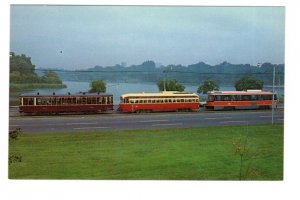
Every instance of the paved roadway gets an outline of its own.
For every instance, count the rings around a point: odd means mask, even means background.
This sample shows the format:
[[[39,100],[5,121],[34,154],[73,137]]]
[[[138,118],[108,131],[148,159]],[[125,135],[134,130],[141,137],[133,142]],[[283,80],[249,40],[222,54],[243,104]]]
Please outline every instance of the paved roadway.
[[[65,132],[82,131],[80,132],[95,130],[121,130],[144,129],[175,128],[198,127],[221,126],[264,124],[270,124],[272,117],[270,110],[261,110],[253,111],[250,110],[246,111],[214,111],[202,112],[204,111],[189,113],[174,113],[176,112],[164,113],[136,114],[105,114],[83,115],[70,115],[48,116],[20,116],[16,115],[10,116],[9,123],[9,129],[22,128],[24,133],[40,133]],[[284,123],[284,112],[280,109],[275,112],[274,123]]]

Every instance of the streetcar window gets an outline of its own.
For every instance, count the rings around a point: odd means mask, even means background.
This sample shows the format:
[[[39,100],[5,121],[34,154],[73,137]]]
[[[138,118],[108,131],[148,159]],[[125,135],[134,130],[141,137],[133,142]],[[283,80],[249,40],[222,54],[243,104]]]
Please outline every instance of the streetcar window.
[[[42,101],[42,105],[47,105],[48,103],[48,98],[43,98]]]
[[[61,105],[61,98],[57,97],[59,98],[56,98],[56,103],[57,105]]]
[[[49,98],[49,105],[54,105],[55,103],[54,99],[53,98]]]
[[[272,95],[262,95],[264,100],[272,100]]]
[[[221,100],[224,101],[231,101],[231,97],[228,95],[223,95],[222,97],[221,95]]]
[[[89,97],[86,98],[86,103],[89,104],[91,104],[91,98]]]
[[[258,100],[258,96],[256,95],[251,95],[251,100],[255,100],[253,101]]]
[[[221,101],[221,96],[219,95],[215,95],[217,96],[214,96],[215,101]]]
[[[48,97],[46,98],[45,99],[45,105],[51,105],[50,98]]]
[[[269,95],[262,95],[263,100],[272,100],[272,98],[269,98]]]
[[[251,95],[242,95],[242,100],[245,101],[249,101],[251,99]]]
[[[23,105],[34,105],[34,99],[32,98],[23,98]]]
[[[28,99],[27,98],[23,98],[23,105],[28,105]]]
[[[85,97],[81,97],[81,104],[86,104],[87,100],[87,98]]]
[[[111,104],[111,97],[106,97],[107,101],[106,104]]]
[[[102,100],[102,97],[97,97],[96,104],[101,104]]]
[[[80,97],[76,97],[76,104],[81,104],[81,98]]]
[[[208,97],[208,101],[214,101],[214,96],[213,95],[209,95]]]
[[[42,103],[42,102],[41,98],[36,98],[36,105],[41,105]]]
[[[97,97],[91,97],[91,104],[97,104]]]

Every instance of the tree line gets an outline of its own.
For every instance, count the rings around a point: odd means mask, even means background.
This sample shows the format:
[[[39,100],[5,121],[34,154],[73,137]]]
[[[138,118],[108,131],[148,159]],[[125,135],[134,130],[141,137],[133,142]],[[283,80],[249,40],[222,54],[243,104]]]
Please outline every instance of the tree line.
[[[10,55],[10,83],[20,84],[25,83],[34,83],[55,84],[62,84],[62,82],[58,75],[54,72],[50,70],[46,70],[43,75],[42,77],[38,76],[35,72],[35,65],[33,65],[31,61],[31,57],[27,57],[25,54],[17,55],[13,52],[11,52]]]
[[[243,77],[237,81],[236,81],[234,85],[237,91],[242,91],[252,89],[257,89],[261,90],[263,88],[264,82],[254,77],[253,77],[245,76],[247,77]],[[180,83],[176,80],[161,80],[157,85],[159,89],[159,91],[184,91],[185,87],[184,85]],[[220,87],[216,81],[208,79],[203,82],[203,83],[199,85],[197,92],[199,93],[206,94],[211,91],[218,91]],[[90,88],[89,92],[106,92],[106,83],[102,80],[95,80],[90,83]]]
[[[146,61],[138,65],[125,66],[127,64],[117,64],[113,66],[95,66],[95,67],[83,70],[55,70],[63,80],[72,81],[83,81],[100,80],[112,82],[129,82],[133,83],[142,82],[158,82],[163,79],[176,80],[182,83],[197,84],[203,82],[203,80],[216,80],[219,85],[228,85],[233,84],[243,76],[252,76],[263,81],[266,84],[272,84],[273,78],[273,68],[276,68],[276,83],[284,84],[284,64],[272,64],[267,62],[256,66],[248,64],[233,64],[225,62],[215,65],[211,65],[201,62],[185,66],[183,65],[163,65],[157,64],[153,61]]]

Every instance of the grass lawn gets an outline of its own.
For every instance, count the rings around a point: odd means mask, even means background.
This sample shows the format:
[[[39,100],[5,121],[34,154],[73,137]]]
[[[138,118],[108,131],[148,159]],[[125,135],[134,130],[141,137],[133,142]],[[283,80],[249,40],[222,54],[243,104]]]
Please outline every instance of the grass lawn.
[[[238,138],[241,134],[248,137],[247,146],[251,155],[256,154],[256,157],[243,163],[243,172],[249,167],[255,172],[249,178],[256,180],[283,180],[283,125],[262,125],[260,126],[249,126],[247,131],[247,126],[230,127],[174,129],[118,131],[107,131],[74,133],[44,134],[34,134],[22,135],[16,140],[10,141],[9,149],[10,155],[17,155],[22,157],[22,161],[9,164],[9,179],[101,179],[134,180],[238,180],[240,169],[240,156],[234,152],[233,141]]]

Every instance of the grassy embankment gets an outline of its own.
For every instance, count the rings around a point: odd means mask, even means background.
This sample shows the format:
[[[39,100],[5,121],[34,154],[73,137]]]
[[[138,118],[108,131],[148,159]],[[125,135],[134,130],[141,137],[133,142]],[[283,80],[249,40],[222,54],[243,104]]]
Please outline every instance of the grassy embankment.
[[[240,158],[234,151],[233,141],[241,135],[248,135],[247,147],[250,153],[257,156],[250,161],[245,161],[243,171],[247,168],[255,169],[251,179],[258,180],[283,180],[283,125],[262,125],[260,126],[249,126],[247,132],[247,127],[226,127],[152,130],[118,131],[111,131],[53,134],[37,134],[21,135],[18,140],[10,141],[9,150],[11,155],[18,155],[22,157],[22,162],[14,162],[9,165],[9,178],[14,179],[105,179],[140,180],[239,180]]]
[[[23,93],[29,92],[38,89],[55,89],[66,88],[67,86],[63,84],[57,84],[39,83],[24,83],[22,84],[10,83],[10,96],[9,103],[10,101],[10,106],[15,106],[19,104],[19,95]]]

